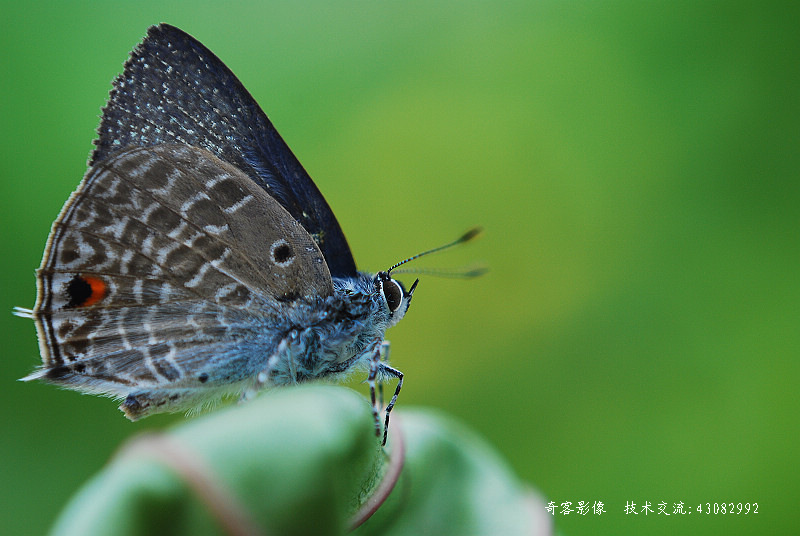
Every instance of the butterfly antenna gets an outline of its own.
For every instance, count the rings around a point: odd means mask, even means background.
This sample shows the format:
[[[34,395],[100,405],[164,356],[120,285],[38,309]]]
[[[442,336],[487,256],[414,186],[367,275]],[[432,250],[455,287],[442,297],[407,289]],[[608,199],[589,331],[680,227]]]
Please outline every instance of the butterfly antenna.
[[[417,254],[395,264],[386,271],[387,274],[391,273],[396,268],[420,257],[444,250],[466,242],[471,240],[481,233],[483,229],[479,227],[474,227],[457,239],[449,243],[443,245]]]
[[[458,278],[469,279],[481,276],[488,272],[488,267],[482,264],[447,270],[432,268],[403,268],[394,271],[394,274],[408,273],[411,274],[421,274],[444,278]]]

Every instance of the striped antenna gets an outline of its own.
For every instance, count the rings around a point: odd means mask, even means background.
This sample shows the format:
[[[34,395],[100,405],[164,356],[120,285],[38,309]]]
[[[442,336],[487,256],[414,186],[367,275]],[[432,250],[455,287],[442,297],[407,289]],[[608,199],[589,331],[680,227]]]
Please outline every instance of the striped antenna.
[[[453,269],[423,268],[404,268],[393,271],[394,274],[418,274],[446,278],[461,278],[468,279],[481,276],[488,272],[488,267],[483,264],[479,264]]]
[[[391,273],[396,268],[420,257],[444,250],[466,242],[473,239],[482,232],[482,228],[478,227],[474,227],[457,239],[449,243],[443,245],[417,254],[395,264],[386,271],[387,274]]]

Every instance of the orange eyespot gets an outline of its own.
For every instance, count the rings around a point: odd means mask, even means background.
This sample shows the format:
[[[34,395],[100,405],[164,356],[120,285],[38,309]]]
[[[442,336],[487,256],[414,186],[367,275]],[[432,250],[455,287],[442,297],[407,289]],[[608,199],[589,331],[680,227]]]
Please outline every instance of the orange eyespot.
[[[76,274],[70,281],[66,288],[66,292],[69,299],[67,307],[88,307],[96,304],[106,296],[107,290],[107,285],[102,279],[92,276],[84,276]]]

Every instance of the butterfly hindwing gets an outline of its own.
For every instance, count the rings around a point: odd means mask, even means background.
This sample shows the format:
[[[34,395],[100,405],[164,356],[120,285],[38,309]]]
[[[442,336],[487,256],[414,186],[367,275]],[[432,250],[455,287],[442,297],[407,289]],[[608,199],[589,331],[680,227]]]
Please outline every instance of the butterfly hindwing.
[[[200,374],[222,383],[236,381],[255,373],[253,356],[269,356],[269,333],[264,334],[265,319],[274,318],[295,300],[324,298],[334,291],[323,255],[309,235],[284,208],[237,169],[204,150],[176,144],[123,149],[91,168],[53,225],[38,276],[39,293],[32,315],[35,319],[45,367],[27,379],[41,377],[84,391],[123,395],[133,386],[171,388],[194,386]],[[237,377],[215,378],[222,368],[237,371]],[[247,346],[257,339],[264,345],[260,354]]]
[[[166,24],[150,27],[146,37],[134,50],[125,65],[123,73],[116,79],[99,126],[95,149],[90,159],[90,166],[100,162],[124,146],[181,143],[205,149],[244,172],[283,206],[318,243],[333,276],[356,276],[356,266],[342,230],[323,196],[256,102],[232,72],[211,51],[185,32]]]

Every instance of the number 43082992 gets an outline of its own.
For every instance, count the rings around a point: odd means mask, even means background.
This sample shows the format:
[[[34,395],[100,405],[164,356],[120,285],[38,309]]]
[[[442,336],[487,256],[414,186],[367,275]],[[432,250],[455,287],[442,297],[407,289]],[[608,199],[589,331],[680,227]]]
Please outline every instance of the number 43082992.
[[[734,503],[705,503],[705,513],[708,514],[758,514],[758,503]],[[699,503],[696,508],[696,510],[699,514],[704,512],[703,503]]]

